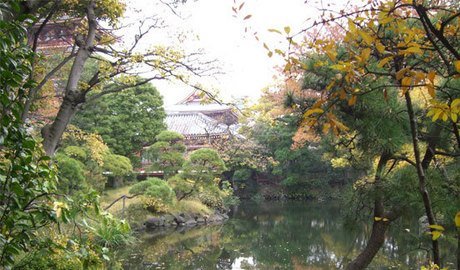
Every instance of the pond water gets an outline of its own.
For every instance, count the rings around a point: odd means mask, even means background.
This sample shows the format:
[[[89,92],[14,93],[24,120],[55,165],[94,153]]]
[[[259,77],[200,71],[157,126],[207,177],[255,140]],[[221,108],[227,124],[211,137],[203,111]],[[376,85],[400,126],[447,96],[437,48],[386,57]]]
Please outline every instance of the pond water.
[[[340,269],[363,249],[371,228],[370,224],[356,224],[351,228],[345,228],[341,213],[343,208],[336,205],[301,202],[265,202],[259,205],[251,202],[243,202],[234,212],[232,217],[224,224],[219,225],[163,230],[141,234],[139,243],[129,250],[124,251],[124,269]],[[384,246],[374,260],[370,269],[420,269],[419,265],[425,261],[427,251],[422,248],[429,243],[423,243],[420,249],[420,238],[429,239],[418,233],[417,218],[404,218],[392,227]],[[455,252],[455,245],[452,246],[450,256]],[[448,261],[455,260],[449,256]]]

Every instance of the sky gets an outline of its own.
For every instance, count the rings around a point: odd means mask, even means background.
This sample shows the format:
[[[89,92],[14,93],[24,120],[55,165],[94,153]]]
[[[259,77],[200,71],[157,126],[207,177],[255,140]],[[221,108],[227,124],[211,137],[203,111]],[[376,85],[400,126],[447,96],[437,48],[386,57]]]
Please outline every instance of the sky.
[[[173,44],[187,51],[191,51],[202,48],[206,54],[206,59],[215,59],[219,61],[219,66],[222,73],[211,78],[200,78],[199,82],[206,88],[219,93],[219,97],[224,101],[229,102],[242,97],[248,97],[254,101],[259,97],[263,88],[273,85],[277,82],[276,66],[282,65],[282,59],[275,57],[268,57],[267,52],[263,47],[263,42],[267,43],[271,48],[275,47],[284,46],[280,35],[268,31],[268,29],[282,29],[286,26],[290,26],[291,32],[295,32],[307,24],[307,19],[317,17],[319,12],[313,6],[326,5],[324,0],[320,3],[314,2],[305,4],[305,0],[247,0],[236,18],[231,8],[235,5],[233,0],[206,0],[188,1],[185,5],[181,5],[176,12],[181,15],[176,17],[170,9],[157,1],[137,0],[127,0],[128,8],[125,21],[135,21],[143,17],[160,13],[165,20],[165,28],[155,32],[147,38],[144,47],[156,43]],[[165,105],[173,104],[193,90],[180,83],[162,81],[153,83],[164,97]],[[337,0],[331,5],[336,8],[343,0]],[[254,37],[253,32],[258,32],[259,42]],[[244,0],[236,0],[237,6]],[[247,15],[251,15],[250,19],[242,19]],[[178,36],[183,37],[179,42]]]

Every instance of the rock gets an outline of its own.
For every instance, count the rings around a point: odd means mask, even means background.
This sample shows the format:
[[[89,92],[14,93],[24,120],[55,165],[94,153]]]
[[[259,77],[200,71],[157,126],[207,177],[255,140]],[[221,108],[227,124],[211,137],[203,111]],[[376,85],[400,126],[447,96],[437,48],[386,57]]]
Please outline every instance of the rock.
[[[190,219],[185,222],[185,226],[193,226],[197,225],[197,223],[194,219]]]
[[[194,219],[190,214],[186,213],[180,213],[179,216],[181,217],[186,221],[192,219]]]
[[[185,221],[185,218],[179,215],[180,216],[176,216],[175,215],[174,220],[177,224],[178,225],[182,223],[185,223],[186,219]]]
[[[154,217],[150,217],[152,218],[147,219],[144,224],[148,229],[162,226],[164,224],[164,220],[160,219],[162,218]]]
[[[173,215],[167,214],[163,216],[164,220],[164,226],[176,226],[177,224],[175,220],[175,217]]]
[[[196,220],[197,223],[200,224],[204,224],[206,221],[204,218],[200,217],[199,216]]]

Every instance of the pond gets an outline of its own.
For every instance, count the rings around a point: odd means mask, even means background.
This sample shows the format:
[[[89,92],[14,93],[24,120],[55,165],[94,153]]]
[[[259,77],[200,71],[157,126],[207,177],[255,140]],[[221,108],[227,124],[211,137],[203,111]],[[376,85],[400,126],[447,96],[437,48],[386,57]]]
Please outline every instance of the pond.
[[[139,243],[129,250],[123,251],[124,269],[340,269],[363,249],[371,228],[370,224],[359,223],[351,228],[344,226],[341,206],[306,202],[265,202],[261,204],[250,202],[243,202],[234,212],[232,217],[225,224],[199,227],[162,230],[141,234]],[[419,265],[425,261],[427,251],[422,248],[429,243],[424,243],[420,249],[420,240],[429,238],[418,233],[417,218],[404,218],[393,226],[383,248],[375,258],[370,269],[420,269]],[[455,252],[455,245],[452,246],[450,256]],[[448,257],[447,261],[454,261],[454,258]]]

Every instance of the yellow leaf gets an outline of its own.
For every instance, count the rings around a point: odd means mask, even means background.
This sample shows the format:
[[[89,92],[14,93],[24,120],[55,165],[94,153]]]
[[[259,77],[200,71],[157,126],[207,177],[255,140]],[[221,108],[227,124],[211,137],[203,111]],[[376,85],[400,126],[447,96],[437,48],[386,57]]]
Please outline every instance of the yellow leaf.
[[[328,89],[328,91],[335,85],[335,81],[330,81],[332,82],[328,84],[326,88],[327,91]]]
[[[275,53],[276,53],[284,57],[285,55],[285,54],[282,50],[278,49],[275,49]]]
[[[435,96],[435,90],[434,85],[430,84],[429,84],[426,86],[429,94],[433,99]]]
[[[460,98],[458,98],[453,100],[450,106],[451,107],[451,111],[457,113],[459,113],[460,111]]]
[[[435,109],[435,113],[432,119],[433,122],[437,120],[441,115],[443,112],[441,109]]]
[[[354,21],[352,19],[348,19],[348,28],[350,32],[354,34],[356,31],[356,27]]]
[[[434,241],[438,239],[442,234],[442,232],[438,231],[434,231],[430,234],[432,234],[432,240]]]
[[[350,129],[344,125],[344,124],[339,121],[335,119],[331,119],[333,118],[329,119],[333,122],[338,129],[346,131]]]
[[[436,224],[431,225],[427,226],[432,229],[440,231],[444,231],[445,230],[443,226]]]
[[[404,68],[400,70],[396,73],[396,79],[399,80],[403,78],[408,70],[408,68]]]
[[[415,47],[410,47],[406,49],[401,51],[401,54],[411,54],[409,53],[418,54],[423,54],[423,51],[418,47],[417,47],[413,46]]]
[[[392,21],[393,21],[393,18],[391,17],[385,16],[384,18],[380,18],[378,22],[383,25],[386,24],[387,24]]]
[[[371,46],[374,39],[367,33],[363,31],[360,31],[359,34],[365,43],[370,46],[370,44]]]
[[[387,64],[388,62],[392,60],[392,57],[387,57],[385,58],[380,61],[379,62],[377,66],[381,68]]]
[[[322,128],[322,130],[323,134],[327,134],[329,131],[331,125],[329,123],[325,123]]]
[[[454,123],[456,123],[458,119],[458,114],[456,113],[451,113],[451,118]]]
[[[332,51],[326,51],[327,56],[331,59],[331,61],[335,62],[336,61],[336,57],[337,53]]]
[[[269,32],[278,33],[278,34],[282,34],[279,30],[275,29],[268,29]]]
[[[460,60],[456,60],[458,61],[454,61],[454,64],[456,71],[460,73]]]
[[[443,112],[441,116],[441,117],[444,122],[448,120],[448,114],[444,112]]]
[[[384,222],[388,222],[390,220],[388,218],[384,218],[382,219]]]
[[[456,214],[455,218],[454,221],[455,219],[455,224],[457,228],[460,228],[460,212],[459,210]]]
[[[376,221],[380,221],[383,219],[380,217],[374,217],[374,220]]]
[[[412,78],[410,77],[404,77],[401,82],[402,86],[405,87],[409,87],[411,86]]]
[[[290,62],[289,62],[285,65],[284,70],[286,72],[290,71],[291,67],[292,67],[292,63]]]
[[[310,109],[305,112],[304,117],[307,117],[315,113],[322,113],[325,111],[320,108],[313,108],[315,109]]]
[[[273,56],[273,52],[271,51],[269,51],[267,55],[271,58]]]
[[[285,33],[289,35],[289,34],[291,30],[289,26],[288,26],[284,27],[284,29]]]
[[[348,105],[351,106],[355,105],[355,104],[357,100],[357,96],[355,95],[353,95],[348,101]]]
[[[434,83],[435,75],[436,77],[436,72],[434,71],[430,71],[427,76],[427,77],[431,83]]]
[[[376,46],[378,52],[380,53],[384,53],[385,51],[385,47],[381,42],[377,42],[375,46]]]
[[[369,58],[370,57],[371,49],[369,48],[367,48],[363,50],[361,54],[361,58],[362,62],[366,62]]]
[[[334,64],[336,65],[331,65],[330,68],[335,69],[341,71],[346,71],[346,66],[343,64]]]

